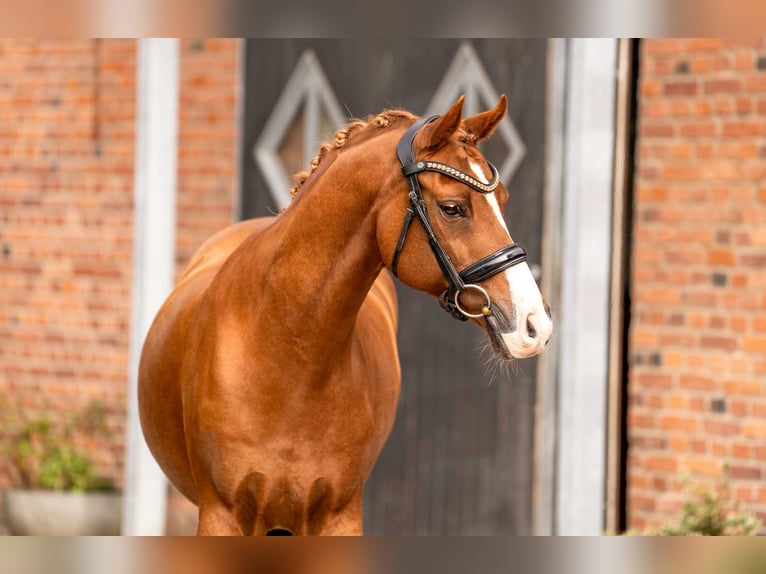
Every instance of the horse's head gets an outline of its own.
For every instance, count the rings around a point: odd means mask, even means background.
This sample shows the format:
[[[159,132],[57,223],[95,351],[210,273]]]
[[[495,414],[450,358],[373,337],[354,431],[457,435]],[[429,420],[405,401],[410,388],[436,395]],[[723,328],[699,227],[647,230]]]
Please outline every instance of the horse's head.
[[[494,109],[462,119],[462,96],[443,116],[417,122],[401,136],[397,152],[403,173],[396,197],[380,210],[378,222],[378,242],[386,264],[406,285],[438,296],[443,307],[459,319],[472,319],[486,329],[496,356],[505,359],[531,357],[543,351],[552,333],[550,314],[527,264],[524,249],[513,243],[502,214],[509,194],[499,181],[496,171],[477,148],[476,143],[489,137],[504,117],[507,104],[504,95]]]

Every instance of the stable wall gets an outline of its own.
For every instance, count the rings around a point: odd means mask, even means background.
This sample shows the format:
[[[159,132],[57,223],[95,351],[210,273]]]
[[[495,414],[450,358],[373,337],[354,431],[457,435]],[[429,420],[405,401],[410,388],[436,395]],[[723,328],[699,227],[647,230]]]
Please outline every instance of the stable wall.
[[[641,41],[631,288],[632,302],[629,346],[628,465],[628,526],[640,529],[678,518],[686,496],[682,490],[681,477],[686,474],[692,483],[719,481],[727,463],[731,492],[740,505],[766,520],[766,42],[761,40],[742,43],[713,39],[654,40]]]

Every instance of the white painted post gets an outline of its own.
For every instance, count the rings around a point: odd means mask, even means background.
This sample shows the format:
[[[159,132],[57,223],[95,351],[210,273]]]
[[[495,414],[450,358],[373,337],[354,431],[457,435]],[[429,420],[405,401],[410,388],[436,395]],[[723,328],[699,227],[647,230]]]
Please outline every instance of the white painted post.
[[[534,471],[532,511],[533,534],[548,536],[554,534],[554,524],[556,463],[558,363],[562,341],[559,322],[561,306],[561,282],[563,222],[563,190],[565,178],[564,160],[565,156],[565,133],[567,73],[567,40],[563,38],[548,39],[546,113],[546,148],[543,226],[541,263],[543,268],[541,288],[553,311],[554,333],[546,350],[538,359],[535,413]]]
[[[157,311],[172,288],[175,260],[175,244],[178,114],[179,41],[174,39],[140,39],[138,43],[136,144],[135,149],[133,274],[126,466],[122,532],[126,535],[162,535],[165,530],[167,482],[145,443],[139,421],[137,394],[138,363],[145,336]]]
[[[567,41],[567,91],[565,137],[565,163],[562,231],[561,240],[567,256],[561,258],[561,307],[558,311],[559,363],[555,533],[562,535],[600,535],[604,528],[604,508],[606,469],[607,394],[613,161],[614,157],[617,40],[612,39],[579,39]]]

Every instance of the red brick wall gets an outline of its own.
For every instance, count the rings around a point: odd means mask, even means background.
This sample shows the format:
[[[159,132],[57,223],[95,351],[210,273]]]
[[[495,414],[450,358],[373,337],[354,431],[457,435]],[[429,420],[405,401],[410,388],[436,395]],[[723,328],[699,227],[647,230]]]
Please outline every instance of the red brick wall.
[[[693,482],[715,481],[728,462],[732,494],[746,508],[766,517],[766,41],[739,43],[714,39],[648,40],[641,42],[635,212],[633,221],[632,286],[633,309],[630,335],[628,505],[629,525],[635,528],[654,527],[665,521],[678,518],[683,499],[679,477],[685,472]]]
[[[25,409],[53,408],[62,413],[82,406],[88,399],[100,399],[107,407],[115,441],[94,453],[109,475],[120,478],[130,316],[133,143],[135,95],[135,42],[115,40],[51,41],[1,40],[0,45],[0,293],[0,396],[19,398]]]
[[[239,127],[236,115],[239,104],[238,84],[240,80],[239,41],[228,39],[182,40],[180,90],[178,212],[177,245],[177,272],[181,272],[201,243],[216,231],[231,223],[235,215],[236,196],[238,192],[238,155]]]
[[[97,398],[106,405],[114,438],[95,448],[94,456],[104,471],[118,481],[122,480],[130,310],[135,109],[136,41],[127,40],[41,41],[42,40],[0,40],[0,396],[18,397],[25,410],[48,408],[63,415]],[[209,235],[231,222],[234,212],[238,135],[236,121],[239,45],[237,40],[182,41],[181,65],[177,263],[180,270],[194,251]],[[0,489],[7,483],[7,474],[0,461]]]

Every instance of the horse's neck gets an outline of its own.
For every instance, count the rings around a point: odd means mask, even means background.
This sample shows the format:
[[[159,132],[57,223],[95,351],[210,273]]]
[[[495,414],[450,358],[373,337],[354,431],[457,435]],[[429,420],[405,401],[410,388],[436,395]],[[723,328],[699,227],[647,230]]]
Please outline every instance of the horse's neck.
[[[253,302],[257,304],[259,329],[268,324],[269,336],[275,337],[292,346],[299,345],[323,358],[348,350],[357,315],[365,297],[383,266],[376,239],[375,190],[367,183],[375,178],[356,178],[343,172],[341,165],[331,165],[292,206],[279,217],[267,232],[268,237],[256,238],[253,251],[258,255],[247,262],[252,268],[252,276],[259,277],[262,288],[252,293]],[[266,254],[262,247],[264,243],[270,251]]]

